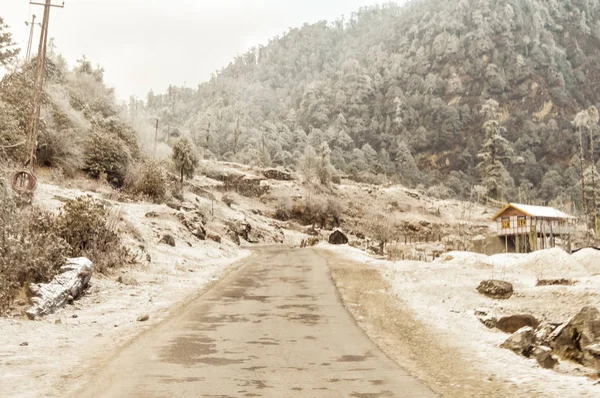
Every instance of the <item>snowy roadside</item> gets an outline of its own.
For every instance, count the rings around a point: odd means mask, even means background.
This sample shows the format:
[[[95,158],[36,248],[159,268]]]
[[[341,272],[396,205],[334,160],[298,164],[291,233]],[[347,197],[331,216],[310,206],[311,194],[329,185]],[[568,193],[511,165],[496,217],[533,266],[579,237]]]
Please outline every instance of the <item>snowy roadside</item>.
[[[60,396],[94,375],[89,366],[100,363],[118,348],[167,317],[182,304],[194,298],[229,271],[232,266],[252,253],[248,250],[241,250],[227,238],[220,242],[196,240],[179,222],[176,211],[165,206],[146,203],[113,203],[118,209],[126,243],[134,250],[139,250],[143,259],[140,264],[119,269],[109,276],[94,274],[87,292],[81,299],[49,316],[37,321],[30,321],[23,318],[0,318],[0,395],[14,397]],[[89,192],[41,184],[36,195],[38,204],[50,210],[57,210],[65,198],[73,198]],[[176,248],[159,242],[162,236],[167,233],[175,238]],[[149,315],[149,320],[144,322],[136,320],[143,315]]]
[[[386,294],[394,299],[398,308],[406,308],[424,329],[411,325],[412,332],[425,333],[434,341],[446,347],[465,366],[463,378],[457,380],[448,374],[448,380],[454,379],[457,384],[471,384],[483,386],[492,382],[505,386],[510,392],[562,397],[598,396],[597,381],[587,377],[592,371],[576,364],[564,361],[554,370],[541,369],[535,360],[522,357],[499,347],[510,335],[486,327],[473,315],[476,308],[487,308],[500,315],[532,314],[542,321],[564,322],[588,305],[599,307],[600,303],[600,277],[598,273],[600,253],[588,251],[571,256],[554,250],[526,255],[503,255],[488,257],[470,253],[450,253],[433,263],[413,262],[393,262],[371,258],[360,250],[345,246],[320,245],[320,248],[351,264],[360,264],[377,271],[390,284]],[[513,283],[516,292],[510,300],[496,301],[478,294],[476,288],[481,281],[490,278],[502,279]],[[534,286],[539,276],[574,279],[577,283],[572,286]],[[454,391],[455,396],[478,396],[466,393],[467,385]],[[377,330],[375,338],[386,335]],[[413,360],[418,364],[421,358],[417,355]],[[444,356],[440,347],[439,358]]]

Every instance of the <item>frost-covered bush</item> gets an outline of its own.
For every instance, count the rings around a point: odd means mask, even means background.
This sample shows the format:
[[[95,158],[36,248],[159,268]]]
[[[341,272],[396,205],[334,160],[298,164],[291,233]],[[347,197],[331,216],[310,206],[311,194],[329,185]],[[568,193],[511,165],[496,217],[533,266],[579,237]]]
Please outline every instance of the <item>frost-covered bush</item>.
[[[70,250],[69,246],[59,235],[57,231],[57,218],[51,214],[36,208],[23,210],[18,207],[15,201],[4,188],[0,186],[0,313],[7,310],[16,292],[32,283],[40,283],[47,282],[53,278],[64,263],[66,256]]]
[[[117,268],[131,261],[131,254],[124,246],[118,233],[117,224],[119,220],[118,214],[112,213],[101,203],[88,196],[83,196],[76,199],[68,201],[61,210],[57,220],[59,235],[71,246],[70,255],[74,257],[88,257],[94,264],[95,270],[102,272]]]
[[[157,202],[162,202],[167,194],[168,188],[168,182],[165,170],[160,162],[152,161],[146,161],[141,166],[134,177],[136,180],[133,185],[133,189],[135,193],[147,196]]]
[[[123,186],[128,170],[131,164],[132,158],[127,146],[123,140],[116,136],[104,132],[94,131],[90,135],[85,145],[85,151],[84,170],[92,177],[98,179],[102,174],[106,174],[108,182],[115,187],[119,187]]]

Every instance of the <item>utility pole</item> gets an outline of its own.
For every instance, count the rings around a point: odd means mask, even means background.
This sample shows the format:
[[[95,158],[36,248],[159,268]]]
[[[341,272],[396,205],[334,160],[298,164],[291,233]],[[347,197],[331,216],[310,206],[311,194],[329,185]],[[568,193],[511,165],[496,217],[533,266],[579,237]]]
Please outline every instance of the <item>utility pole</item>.
[[[26,26],[30,26],[30,33],[29,37],[27,50],[26,55],[26,59],[27,63],[30,60],[33,41],[34,28],[36,24],[35,22],[36,18],[36,14],[33,14],[31,23],[26,21],[26,23],[25,21]],[[38,26],[41,26],[41,24],[37,23]]]
[[[25,163],[25,166],[28,166],[33,172],[37,145],[37,136],[44,79],[46,60],[50,7],[64,8],[64,3],[60,6],[51,4],[51,0],[45,0],[45,3],[30,2],[31,5],[39,5],[44,6],[44,14],[42,22],[42,26],[36,64],[33,90],[32,97],[32,107],[28,127],[28,139],[27,148],[28,158]]]

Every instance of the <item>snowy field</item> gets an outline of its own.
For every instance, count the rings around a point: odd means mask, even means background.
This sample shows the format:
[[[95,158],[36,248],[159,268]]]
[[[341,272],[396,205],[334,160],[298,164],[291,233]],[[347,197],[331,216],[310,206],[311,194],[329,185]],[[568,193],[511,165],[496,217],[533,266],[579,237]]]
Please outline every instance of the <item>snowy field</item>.
[[[449,350],[462,357],[481,372],[482,381],[497,380],[507,383],[530,396],[540,396],[565,397],[598,396],[600,392],[593,370],[563,360],[554,370],[541,369],[534,359],[526,359],[498,346],[510,336],[498,330],[489,329],[481,323],[474,314],[475,309],[485,308],[498,315],[531,314],[541,321],[556,322],[565,322],[586,306],[600,307],[600,252],[590,248],[571,255],[559,249],[555,249],[528,254],[507,254],[491,256],[460,252],[448,253],[433,263],[413,262],[391,262],[370,257],[360,250],[345,246],[320,245],[325,249],[356,263],[366,264],[380,272],[388,282],[399,306],[408,306],[415,318],[427,327],[439,340],[447,343]],[[480,282],[486,279],[500,279],[513,283],[515,294],[509,300],[494,300],[479,294],[476,289]],[[576,284],[568,286],[536,286],[537,279],[572,279]]]

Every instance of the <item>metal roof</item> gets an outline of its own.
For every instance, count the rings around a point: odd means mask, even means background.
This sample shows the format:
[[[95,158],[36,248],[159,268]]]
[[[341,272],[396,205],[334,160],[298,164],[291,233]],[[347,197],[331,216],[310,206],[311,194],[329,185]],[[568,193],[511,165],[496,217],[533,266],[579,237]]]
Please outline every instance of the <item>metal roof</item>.
[[[552,207],[538,206],[528,205],[513,203],[509,203],[496,214],[491,220],[495,220],[507,210],[511,208],[518,210],[531,217],[540,218],[567,219],[574,219],[576,218]]]

